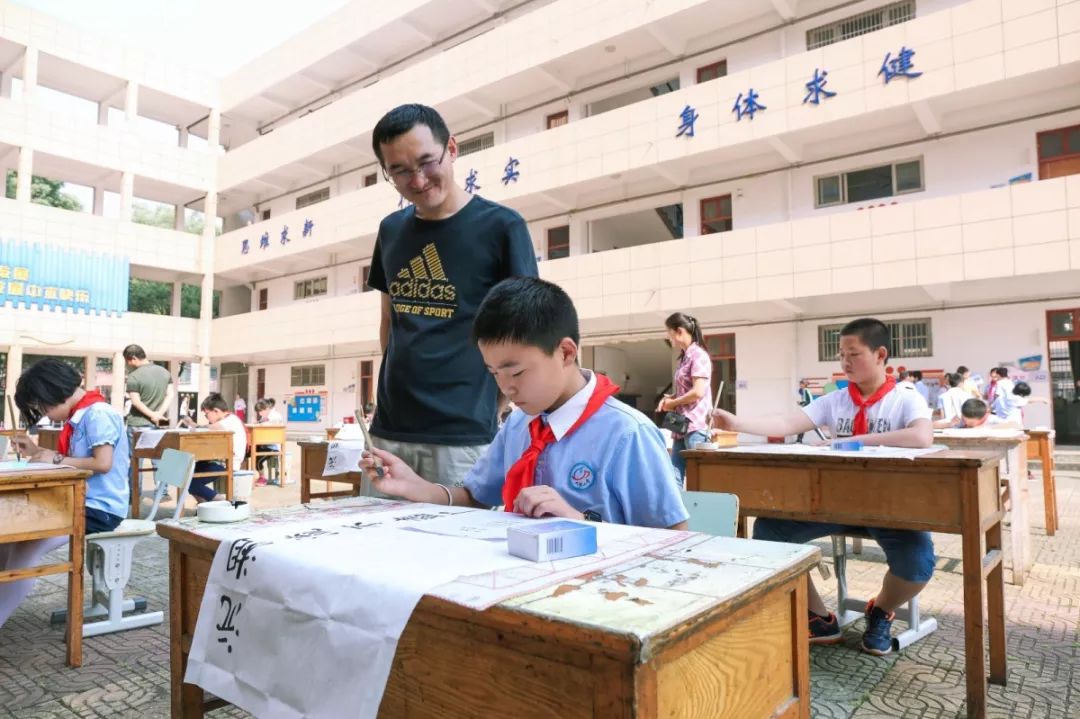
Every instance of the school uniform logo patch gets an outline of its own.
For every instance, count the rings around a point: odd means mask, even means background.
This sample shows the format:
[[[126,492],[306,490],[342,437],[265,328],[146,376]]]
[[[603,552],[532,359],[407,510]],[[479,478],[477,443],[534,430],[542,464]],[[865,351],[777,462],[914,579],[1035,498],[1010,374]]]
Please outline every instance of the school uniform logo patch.
[[[569,481],[572,487],[579,490],[585,490],[591,487],[595,480],[595,471],[587,462],[579,462],[572,466],[569,475]]]

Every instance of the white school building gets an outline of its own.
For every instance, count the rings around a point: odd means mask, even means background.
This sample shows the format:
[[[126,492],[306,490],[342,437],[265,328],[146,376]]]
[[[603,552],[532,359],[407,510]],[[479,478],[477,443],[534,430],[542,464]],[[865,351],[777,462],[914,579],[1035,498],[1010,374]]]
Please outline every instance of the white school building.
[[[583,365],[606,371],[644,412],[671,381],[672,352],[663,342],[665,317],[687,311],[703,323],[725,407],[751,414],[792,408],[799,378],[825,383],[833,376],[838,327],[855,316],[878,315],[895,328],[892,367],[935,371],[1007,365],[1050,402],[1027,408],[1028,425],[1054,425],[1065,442],[1080,436],[1080,0],[401,0],[392,3],[352,2],[222,79],[185,67],[183,57],[161,57],[0,0],[0,167],[10,179],[0,203],[0,349],[9,397],[21,368],[41,354],[77,358],[92,383],[121,394],[120,349],[133,341],[170,367],[186,391],[279,400],[295,433],[332,426],[373,398],[379,369],[379,296],[364,285],[380,220],[400,204],[371,151],[371,130],[383,113],[400,103],[421,102],[440,110],[460,144],[455,181],[520,212],[528,222],[542,276],[563,286],[575,300],[583,325]],[[56,190],[80,202],[55,202]]]

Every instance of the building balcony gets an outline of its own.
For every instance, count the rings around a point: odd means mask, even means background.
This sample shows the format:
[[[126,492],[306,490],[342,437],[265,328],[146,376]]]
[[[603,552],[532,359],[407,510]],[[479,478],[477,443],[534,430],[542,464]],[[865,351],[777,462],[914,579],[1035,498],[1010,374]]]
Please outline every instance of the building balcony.
[[[147,353],[156,357],[192,358],[198,356],[197,333],[198,320],[185,318],[127,312],[119,316],[88,314],[79,312],[30,308],[15,308],[5,305],[0,307],[0,345],[22,345],[25,351],[40,354],[65,353],[68,348],[76,348],[80,354],[95,353],[110,356],[133,342],[143,346]]]
[[[283,307],[223,317],[212,321],[211,345],[214,361],[268,362],[299,361],[314,357],[322,358],[330,346],[336,355],[379,352],[379,325],[381,309],[381,293],[367,292],[297,302]]]
[[[1069,177],[779,223],[544,262],[540,264],[541,276],[564,287],[575,300],[584,336],[592,339],[658,331],[670,312],[691,312],[707,325],[726,326],[805,318],[894,312],[902,309],[928,308],[1074,295],[1080,284],[1080,174]]]

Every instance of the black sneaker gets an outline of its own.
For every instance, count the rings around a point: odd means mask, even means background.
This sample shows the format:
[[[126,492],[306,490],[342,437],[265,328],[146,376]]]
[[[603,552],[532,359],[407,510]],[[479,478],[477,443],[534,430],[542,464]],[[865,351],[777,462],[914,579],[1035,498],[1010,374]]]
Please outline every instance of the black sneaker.
[[[861,645],[862,651],[877,656],[885,656],[893,652],[893,640],[891,634],[891,626],[895,616],[895,612],[886,612],[874,606],[873,599],[869,601],[865,612],[866,620],[866,626]]]
[[[830,645],[837,644],[843,641],[843,636],[835,614],[831,613],[825,617],[819,615],[809,610],[809,644],[814,645]]]

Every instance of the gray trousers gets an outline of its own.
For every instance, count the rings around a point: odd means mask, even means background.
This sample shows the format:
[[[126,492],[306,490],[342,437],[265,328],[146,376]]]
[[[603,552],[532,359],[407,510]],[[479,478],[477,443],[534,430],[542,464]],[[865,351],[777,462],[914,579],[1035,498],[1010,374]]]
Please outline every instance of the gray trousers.
[[[450,487],[462,487],[467,473],[486,451],[489,445],[451,446],[422,443],[405,442],[373,437],[373,441],[376,447],[396,455],[412,468],[423,479]],[[365,474],[361,492],[366,496],[387,497],[370,487],[370,481]]]

